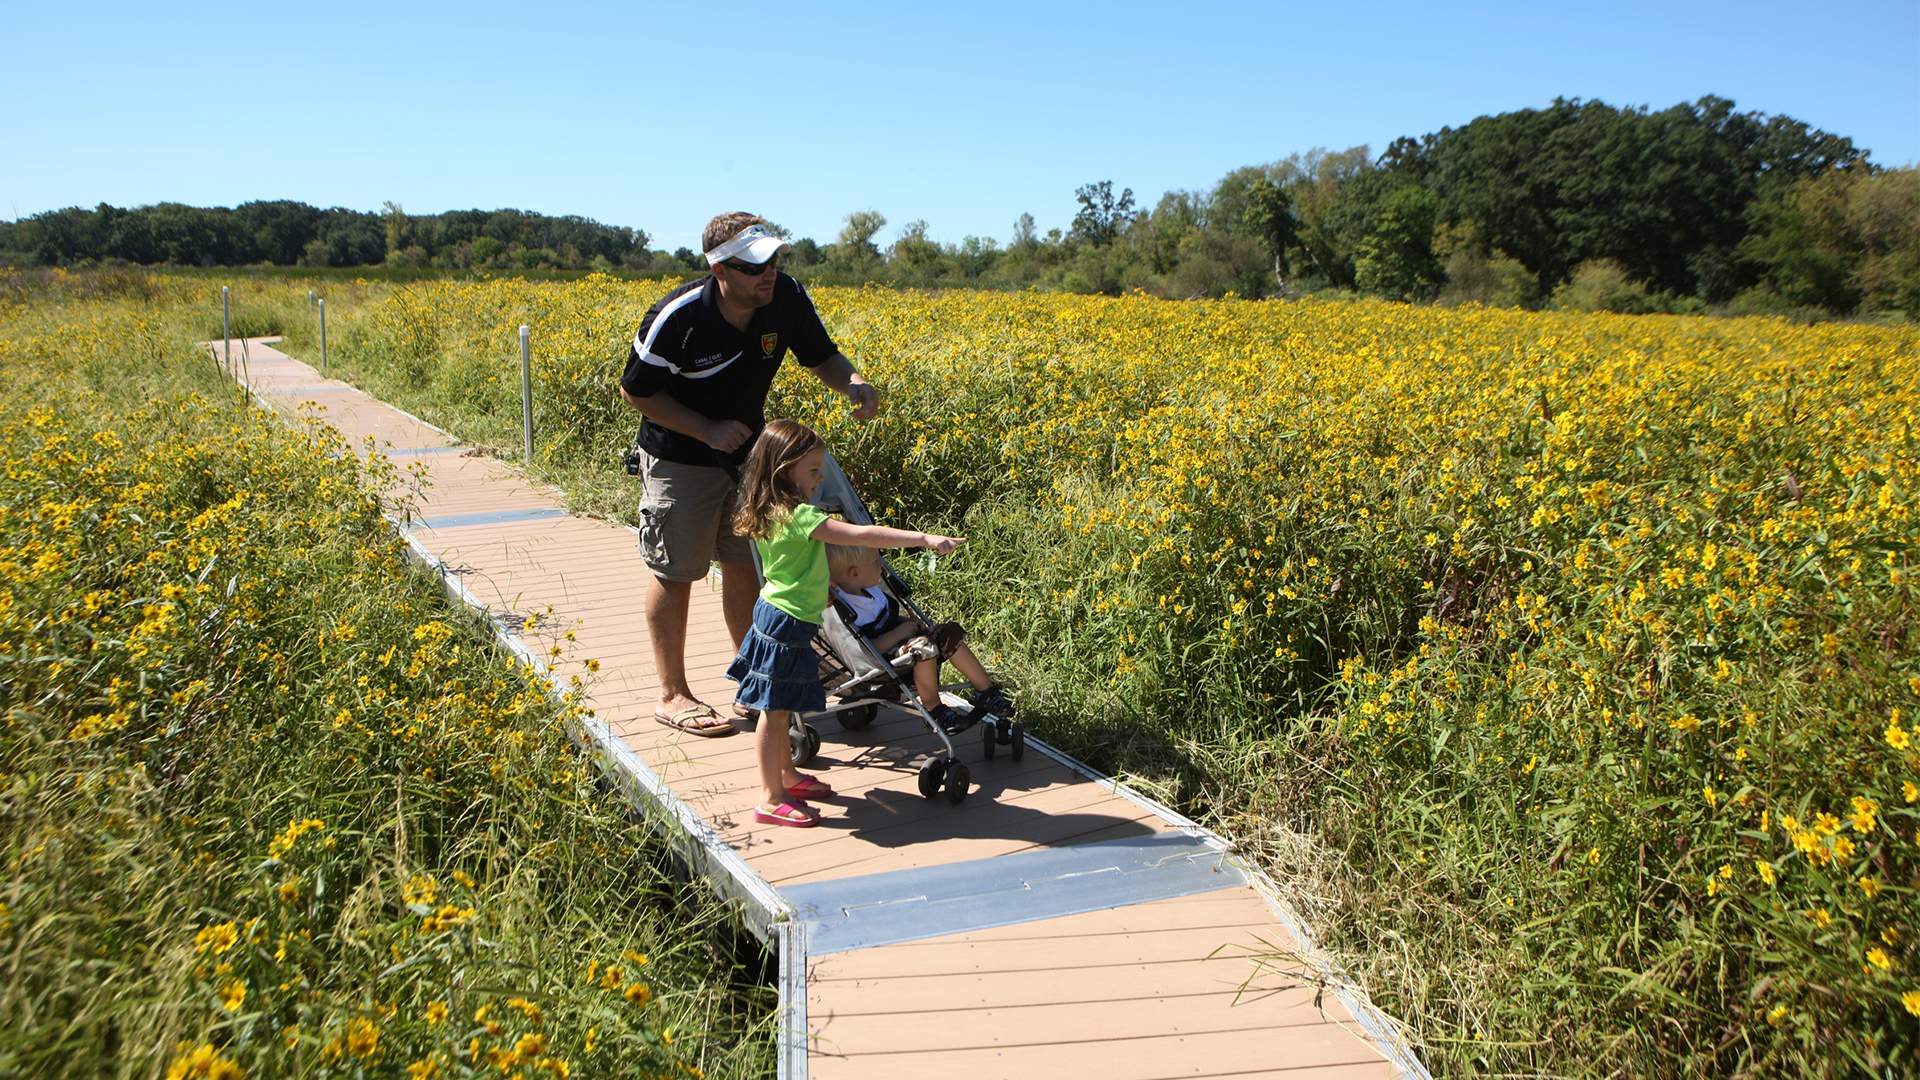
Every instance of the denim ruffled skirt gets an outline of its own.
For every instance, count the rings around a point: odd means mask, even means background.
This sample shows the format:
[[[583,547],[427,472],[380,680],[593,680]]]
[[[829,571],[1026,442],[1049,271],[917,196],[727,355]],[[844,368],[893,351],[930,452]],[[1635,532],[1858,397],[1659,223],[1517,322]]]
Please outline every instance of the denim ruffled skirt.
[[[725,675],[739,684],[736,700],[740,705],[765,711],[819,711],[826,706],[825,690],[819,675],[819,662],[811,643],[820,626],[790,616],[761,598],[754,605],[752,626]]]

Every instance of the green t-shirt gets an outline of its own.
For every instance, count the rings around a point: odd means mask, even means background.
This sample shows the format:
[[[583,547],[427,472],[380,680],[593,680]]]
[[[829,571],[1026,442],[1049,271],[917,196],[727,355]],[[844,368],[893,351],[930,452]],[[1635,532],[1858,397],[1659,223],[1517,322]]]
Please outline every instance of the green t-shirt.
[[[773,529],[769,538],[756,538],[765,582],[759,596],[795,619],[818,625],[821,621],[828,601],[829,572],[824,543],[811,538],[812,532],[830,516],[813,504],[801,503],[788,518]]]

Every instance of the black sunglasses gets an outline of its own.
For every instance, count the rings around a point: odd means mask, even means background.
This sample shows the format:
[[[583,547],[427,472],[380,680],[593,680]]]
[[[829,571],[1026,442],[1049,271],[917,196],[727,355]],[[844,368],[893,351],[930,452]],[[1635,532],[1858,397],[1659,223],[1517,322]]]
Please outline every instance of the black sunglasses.
[[[765,263],[753,264],[729,260],[719,264],[740,274],[748,276],[758,276],[768,270],[776,268],[780,257],[776,255]]]

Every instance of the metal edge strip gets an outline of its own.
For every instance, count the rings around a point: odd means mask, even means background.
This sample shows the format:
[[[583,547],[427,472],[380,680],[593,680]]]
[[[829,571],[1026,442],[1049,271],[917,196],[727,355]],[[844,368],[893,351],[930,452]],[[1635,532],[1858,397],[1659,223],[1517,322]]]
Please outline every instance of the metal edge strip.
[[[1232,846],[1228,841],[1190,819],[1143,795],[1064,752],[1029,734],[1026,741],[1028,746],[1039,751],[1092,781],[1107,787],[1117,795],[1140,806],[1183,831],[1223,851],[1230,850]]]
[[[422,529],[436,531],[492,525],[518,524],[570,516],[564,507],[533,507],[514,510],[504,510],[414,518],[402,528],[409,531]]]
[[[779,950],[780,1008],[777,1035],[777,1080],[807,1080],[809,1073],[809,1041],[807,1003],[807,968],[809,957],[807,928],[801,923],[789,919],[778,926]]]

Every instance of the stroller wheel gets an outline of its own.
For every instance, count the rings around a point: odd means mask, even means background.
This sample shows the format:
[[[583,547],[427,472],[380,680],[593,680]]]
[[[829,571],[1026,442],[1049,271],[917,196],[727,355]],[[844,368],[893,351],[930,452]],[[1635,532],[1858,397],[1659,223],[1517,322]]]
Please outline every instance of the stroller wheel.
[[[939,793],[944,779],[948,760],[943,755],[931,758],[920,767],[918,774],[919,791],[924,798],[931,800]]]
[[[965,799],[968,793],[970,781],[970,773],[966,766],[957,760],[949,761],[945,773],[945,786],[947,802],[957,805]]]
[[[843,729],[849,731],[865,729],[871,725],[877,717],[878,706],[871,704],[840,712],[839,716]]]
[[[1017,762],[1024,757],[1025,743],[1024,725],[1017,721],[1013,721],[1009,723],[1011,730],[1011,740],[1010,757]]]
[[[984,756],[987,760],[991,760],[995,757],[996,745],[995,725],[990,722],[982,726]]]
[[[810,763],[817,754],[821,743],[821,738],[817,730],[808,723],[799,729],[790,729],[789,735],[790,745],[790,759],[796,767],[804,766]]]

